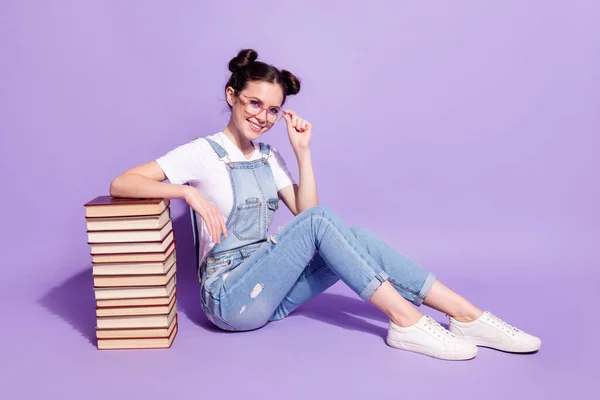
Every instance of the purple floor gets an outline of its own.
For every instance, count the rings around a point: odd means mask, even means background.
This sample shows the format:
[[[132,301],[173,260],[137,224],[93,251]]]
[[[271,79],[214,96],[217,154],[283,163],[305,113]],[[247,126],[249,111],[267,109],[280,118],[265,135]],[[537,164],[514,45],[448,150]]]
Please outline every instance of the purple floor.
[[[598,306],[600,302],[600,188],[598,184],[600,133],[600,1],[551,1],[299,1],[32,1],[4,0],[0,4],[0,151],[2,230],[0,237],[2,272],[0,280],[0,400],[43,399],[55,400],[324,399],[445,399],[598,399]],[[517,355],[485,349],[468,362],[450,362],[393,349],[385,344],[387,318],[340,283],[303,306],[286,319],[245,334],[215,331],[201,312],[192,256],[190,219],[181,199],[173,203],[178,265],[179,332],[171,349],[99,351],[95,343],[95,308],[83,204],[108,191],[111,180],[126,169],[151,160],[194,138],[222,131],[230,118],[224,94],[229,60],[246,47],[256,48],[260,59],[300,76],[303,90],[284,104],[315,125],[311,144],[320,204],[334,208],[348,223],[366,226],[466,298],[522,329],[542,338],[543,346],[537,354]],[[261,140],[279,149],[295,179],[299,180],[297,158],[281,121]],[[292,215],[281,206],[270,232]],[[421,311],[446,324],[445,316],[422,306]]]
[[[486,279],[479,281],[476,277],[483,263],[454,259],[444,260],[444,282],[474,302],[543,339],[543,348],[534,355],[514,355],[483,348],[474,360],[463,362],[448,362],[393,349],[385,345],[386,320],[376,309],[361,300],[341,283],[302,307],[292,316],[256,331],[234,334],[217,331],[211,327],[198,307],[197,285],[191,272],[181,267],[178,276],[180,332],[170,350],[136,350],[98,351],[94,343],[94,302],[89,269],[83,268],[65,280],[49,277],[51,284],[4,290],[0,310],[6,324],[1,344],[4,367],[3,399],[32,398],[40,396],[65,399],[152,398],[181,398],[218,396],[222,398],[302,399],[313,398],[406,398],[415,396],[478,399],[506,398],[565,399],[588,392],[592,386],[590,369],[596,364],[598,350],[590,344],[597,342],[593,306],[598,303],[597,279],[589,279],[584,272],[589,265],[597,265],[597,254],[574,255],[575,265],[566,265],[564,255],[550,261],[558,252],[523,257],[523,264],[506,262],[510,255],[485,263]],[[546,263],[548,274],[532,276],[526,268],[535,262]],[[442,314],[422,308],[443,323],[447,322]],[[190,249],[182,244],[183,260]]]

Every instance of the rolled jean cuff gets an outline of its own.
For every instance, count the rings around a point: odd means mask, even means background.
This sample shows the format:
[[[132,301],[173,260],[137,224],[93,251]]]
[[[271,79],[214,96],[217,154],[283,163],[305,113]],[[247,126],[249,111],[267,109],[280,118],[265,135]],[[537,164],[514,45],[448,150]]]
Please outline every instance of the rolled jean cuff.
[[[427,277],[419,293],[415,298],[413,302],[414,305],[419,306],[421,305],[431,289],[436,279],[436,277],[433,273],[429,272]]]
[[[380,287],[382,283],[389,279],[389,277],[383,270],[377,274],[375,276],[371,281],[360,294],[360,296],[363,300],[368,301],[372,296],[376,290]]]

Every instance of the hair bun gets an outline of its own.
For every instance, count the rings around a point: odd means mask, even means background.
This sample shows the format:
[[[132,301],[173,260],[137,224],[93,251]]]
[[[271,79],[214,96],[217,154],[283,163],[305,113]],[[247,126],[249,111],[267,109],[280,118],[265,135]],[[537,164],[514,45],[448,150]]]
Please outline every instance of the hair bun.
[[[228,67],[231,72],[234,73],[245,68],[254,61],[258,58],[258,54],[255,50],[251,49],[246,49],[239,51],[236,57],[230,60]]]
[[[286,70],[282,70],[281,75],[283,79],[283,83],[284,83],[287,89],[287,95],[293,95],[297,94],[300,90],[301,84],[300,80],[293,74]]]

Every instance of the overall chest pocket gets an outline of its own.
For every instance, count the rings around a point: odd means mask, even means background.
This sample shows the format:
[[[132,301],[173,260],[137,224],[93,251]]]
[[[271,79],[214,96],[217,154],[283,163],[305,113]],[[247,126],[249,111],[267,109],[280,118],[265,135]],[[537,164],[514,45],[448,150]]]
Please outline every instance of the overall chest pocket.
[[[262,210],[262,202],[257,198],[249,198],[245,203],[237,205],[235,210],[236,214],[235,220],[233,226],[233,233],[241,240],[257,240],[262,239],[263,235],[261,224]]]

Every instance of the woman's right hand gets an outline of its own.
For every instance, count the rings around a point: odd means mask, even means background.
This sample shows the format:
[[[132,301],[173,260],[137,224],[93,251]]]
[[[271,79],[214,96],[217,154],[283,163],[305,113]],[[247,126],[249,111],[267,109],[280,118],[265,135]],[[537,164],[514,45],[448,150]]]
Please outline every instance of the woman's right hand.
[[[221,232],[225,237],[229,236],[226,228],[226,224],[221,214],[217,208],[204,196],[195,188],[191,186],[186,186],[185,199],[186,203],[204,219],[210,234],[215,243],[220,243],[221,239]]]

